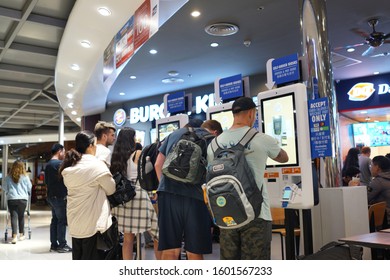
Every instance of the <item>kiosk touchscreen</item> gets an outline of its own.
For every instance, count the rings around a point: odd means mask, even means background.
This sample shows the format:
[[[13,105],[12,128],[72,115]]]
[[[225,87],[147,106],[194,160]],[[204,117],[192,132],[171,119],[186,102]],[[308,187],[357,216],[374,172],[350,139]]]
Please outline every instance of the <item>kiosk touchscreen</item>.
[[[259,119],[259,130],[275,138],[283,149],[287,152],[289,159],[287,163],[279,163],[269,158],[266,164],[265,180],[270,198],[271,207],[281,207],[297,209],[306,209],[310,208],[314,205],[311,156],[307,101],[306,87],[302,84],[296,84],[259,93],[258,98],[259,111],[258,115]]]
[[[228,103],[220,105],[219,105],[207,108],[207,114],[206,116],[207,120],[214,120],[218,121],[221,125],[224,131],[228,129],[232,126],[233,122],[233,114],[231,110],[232,108],[232,103]]]
[[[170,134],[174,131],[177,130],[187,124],[189,120],[189,118],[187,114],[178,114],[180,115],[176,115],[161,119],[156,120],[156,124],[158,140],[162,141]]]

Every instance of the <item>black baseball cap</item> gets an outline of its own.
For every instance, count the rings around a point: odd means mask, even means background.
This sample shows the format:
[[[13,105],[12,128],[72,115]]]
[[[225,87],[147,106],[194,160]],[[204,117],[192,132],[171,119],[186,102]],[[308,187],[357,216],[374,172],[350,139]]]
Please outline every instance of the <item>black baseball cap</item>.
[[[256,105],[251,98],[247,97],[241,97],[234,101],[234,102],[232,106],[232,110],[233,114],[234,114],[238,113],[242,111],[246,111],[257,107]]]
[[[198,118],[194,118],[190,119],[186,126],[189,127],[196,128],[200,128],[203,123],[203,120],[197,119]]]
[[[56,154],[58,151],[64,149],[64,146],[58,143],[56,143],[52,146],[51,151],[52,155]]]

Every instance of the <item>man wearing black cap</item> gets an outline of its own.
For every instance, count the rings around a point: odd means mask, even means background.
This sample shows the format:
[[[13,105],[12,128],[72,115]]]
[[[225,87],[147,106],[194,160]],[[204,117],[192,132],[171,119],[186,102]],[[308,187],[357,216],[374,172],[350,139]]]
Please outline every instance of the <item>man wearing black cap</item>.
[[[245,156],[249,166],[254,176],[258,187],[262,189],[263,201],[260,215],[250,223],[238,229],[220,229],[220,259],[238,259],[249,260],[260,259],[269,260],[271,256],[271,250],[270,250],[272,231],[272,220],[268,193],[266,187],[263,183],[264,174],[267,158],[269,157],[274,160],[282,163],[288,161],[288,155],[279,145],[276,139],[263,133],[258,133],[250,142],[245,149]],[[232,104],[232,110],[234,119],[232,127],[221,134],[217,138],[219,146],[228,148],[237,144],[254,124],[256,117],[256,105],[250,97],[240,97]],[[207,157],[209,162],[215,157],[210,144],[207,153]]]
[[[66,204],[67,190],[62,178],[60,178],[58,170],[65,156],[65,150],[63,145],[57,143],[53,145],[51,150],[52,158],[47,162],[45,170],[45,183],[47,186],[47,200],[52,210],[52,217],[50,227],[50,240],[51,244],[50,251],[56,251],[60,253],[65,253],[73,251],[67,244],[66,237],[67,216],[66,215]]]
[[[188,131],[187,127],[193,127],[196,134],[206,136],[211,134],[208,131],[200,127],[204,121],[197,119],[191,119],[186,127],[175,131],[165,138],[159,150],[160,152],[156,160],[155,166],[156,172],[160,182],[158,189],[158,214],[159,236],[159,248],[162,252],[162,260],[177,260],[180,254],[183,238],[188,259],[193,260],[199,260],[203,259],[203,254],[209,254],[212,252],[211,227],[211,219],[203,198],[202,183],[196,184],[187,184],[173,180],[162,174],[162,167],[167,156],[172,148],[179,140],[184,133]]]

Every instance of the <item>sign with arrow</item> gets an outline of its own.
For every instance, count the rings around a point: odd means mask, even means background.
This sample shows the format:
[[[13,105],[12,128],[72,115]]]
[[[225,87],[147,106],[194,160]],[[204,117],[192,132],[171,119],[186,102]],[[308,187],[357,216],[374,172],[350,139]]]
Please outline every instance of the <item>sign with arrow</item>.
[[[298,54],[293,54],[288,56],[287,56],[276,59],[269,59],[267,62],[267,81],[266,85],[269,90],[276,84],[277,85],[284,84],[295,81],[299,81],[300,77],[299,67]]]

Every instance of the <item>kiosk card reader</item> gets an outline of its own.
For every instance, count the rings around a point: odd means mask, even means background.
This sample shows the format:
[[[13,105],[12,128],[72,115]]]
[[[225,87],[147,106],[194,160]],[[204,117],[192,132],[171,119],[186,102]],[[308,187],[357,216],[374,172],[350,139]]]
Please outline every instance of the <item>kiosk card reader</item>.
[[[259,114],[259,130],[275,138],[283,149],[287,152],[289,159],[287,163],[279,163],[271,159],[267,161],[264,181],[267,186],[270,199],[271,207],[283,207],[297,209],[310,209],[314,204],[312,168],[308,114],[306,86],[299,83],[293,85],[258,93]]]

